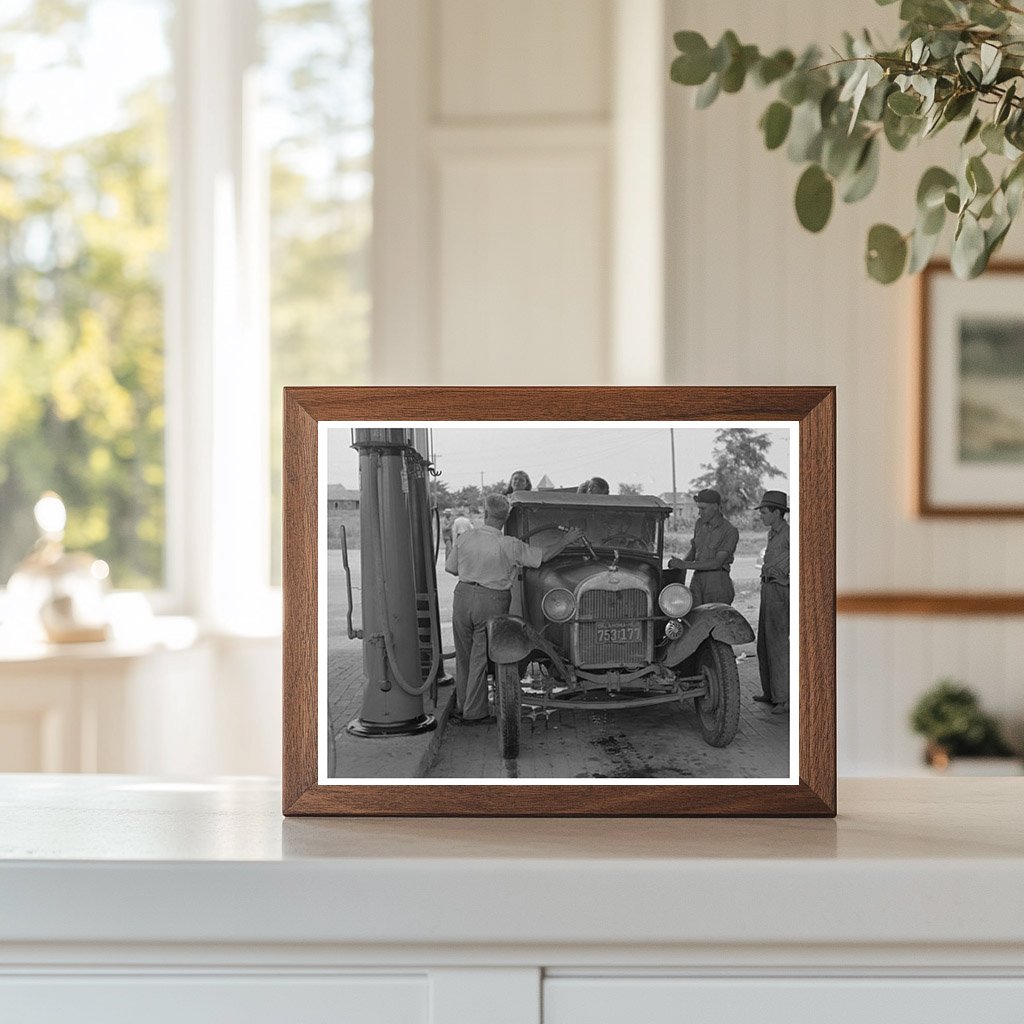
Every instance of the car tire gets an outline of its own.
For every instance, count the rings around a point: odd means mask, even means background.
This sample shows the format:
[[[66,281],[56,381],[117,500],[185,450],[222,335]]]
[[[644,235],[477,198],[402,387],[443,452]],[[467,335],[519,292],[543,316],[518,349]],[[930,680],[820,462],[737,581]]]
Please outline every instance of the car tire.
[[[502,759],[517,758],[519,752],[521,705],[521,683],[518,663],[500,663],[496,664],[495,683],[497,710],[499,749]]]
[[[708,696],[696,698],[694,705],[703,739],[710,745],[716,747],[726,747],[731,743],[738,730],[740,698],[739,675],[732,647],[726,643],[709,638],[703,642],[698,650],[697,664],[708,685],[709,691]]]

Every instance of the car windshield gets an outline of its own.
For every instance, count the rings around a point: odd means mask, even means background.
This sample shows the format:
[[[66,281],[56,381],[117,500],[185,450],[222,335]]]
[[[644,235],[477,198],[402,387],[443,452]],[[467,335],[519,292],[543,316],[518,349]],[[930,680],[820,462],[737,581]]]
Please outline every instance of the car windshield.
[[[524,529],[515,531],[517,536],[543,544],[557,538],[556,527],[579,527],[594,547],[640,552],[657,555],[659,550],[659,524],[662,516],[638,509],[571,507],[529,508],[524,518]]]

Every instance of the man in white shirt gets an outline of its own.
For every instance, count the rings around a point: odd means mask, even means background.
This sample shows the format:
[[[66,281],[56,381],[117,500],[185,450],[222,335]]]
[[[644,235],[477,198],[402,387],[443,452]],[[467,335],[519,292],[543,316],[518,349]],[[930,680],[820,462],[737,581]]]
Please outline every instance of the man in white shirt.
[[[453,526],[454,546],[446,562],[446,571],[458,577],[453,606],[453,629],[456,651],[456,720],[466,724],[482,724],[493,720],[488,714],[486,677],[487,667],[487,648],[486,625],[489,619],[508,612],[511,601],[511,589],[521,565],[536,568],[580,538],[582,532],[572,527],[548,547],[532,545],[501,533],[510,511],[508,500],[503,495],[489,494],[484,499],[485,525],[455,535],[456,522]]]

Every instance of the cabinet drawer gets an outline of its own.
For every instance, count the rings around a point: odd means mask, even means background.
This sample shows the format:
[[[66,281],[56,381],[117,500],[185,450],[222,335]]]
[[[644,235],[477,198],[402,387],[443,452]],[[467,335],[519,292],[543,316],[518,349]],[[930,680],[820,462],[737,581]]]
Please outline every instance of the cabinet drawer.
[[[982,1020],[987,1024],[1020,1024],[1024,1017],[1024,979],[984,978],[942,979],[760,978],[723,979],[664,977],[549,977],[544,984],[544,1024],[673,1024],[697,1020],[755,1020],[760,1024],[789,1024],[803,1020],[824,1024],[863,1024],[867,1020],[881,1024],[961,1024],[968,1020]]]
[[[282,975],[263,977],[252,975],[138,976],[134,975],[58,976],[0,977],[0,1019],[21,1024],[49,1024],[62,1020],[85,1024],[119,1024],[135,1020],[153,1024],[308,1024],[428,1024],[428,983],[425,975],[413,976],[336,975],[325,977]]]

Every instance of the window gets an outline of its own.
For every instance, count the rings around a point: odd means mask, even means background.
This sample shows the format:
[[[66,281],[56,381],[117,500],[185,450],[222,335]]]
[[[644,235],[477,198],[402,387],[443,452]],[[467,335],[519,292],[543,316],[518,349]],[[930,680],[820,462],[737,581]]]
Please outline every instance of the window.
[[[8,0],[0,12],[0,522],[0,587],[36,539],[31,509],[43,490],[58,490],[68,506],[67,545],[106,559],[115,587],[170,591],[170,606],[230,628],[269,628],[280,550],[280,390],[286,384],[364,382],[367,373],[370,312],[369,254],[372,188],[372,42],[368,0]]]
[[[115,586],[157,588],[164,582],[165,522],[163,268],[168,236],[168,121],[171,83],[170,0],[83,0],[77,4],[8,0],[0,17],[0,511],[0,584],[36,540],[31,508],[44,490],[58,490],[69,508],[67,546],[88,550],[108,561]]]
[[[317,4],[296,0],[263,0],[262,128],[269,161],[269,337],[271,517],[271,563],[274,581],[278,582],[280,561],[281,453],[281,388],[286,385],[366,383],[370,317],[370,252],[372,184],[372,47],[369,0],[326,0]]]

